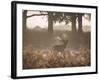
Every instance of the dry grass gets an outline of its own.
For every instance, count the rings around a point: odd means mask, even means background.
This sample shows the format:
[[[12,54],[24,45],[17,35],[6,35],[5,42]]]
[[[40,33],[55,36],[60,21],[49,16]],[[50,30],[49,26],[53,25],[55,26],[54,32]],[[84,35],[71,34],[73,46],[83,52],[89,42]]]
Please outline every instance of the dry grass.
[[[90,66],[90,50],[86,48],[81,48],[77,50],[65,50],[63,53],[55,51],[54,50],[50,48],[44,49],[34,48],[30,45],[26,47],[23,49],[23,69],[29,69],[44,68],[50,68],[65,67],[73,67],[80,66],[78,67],[83,66]]]

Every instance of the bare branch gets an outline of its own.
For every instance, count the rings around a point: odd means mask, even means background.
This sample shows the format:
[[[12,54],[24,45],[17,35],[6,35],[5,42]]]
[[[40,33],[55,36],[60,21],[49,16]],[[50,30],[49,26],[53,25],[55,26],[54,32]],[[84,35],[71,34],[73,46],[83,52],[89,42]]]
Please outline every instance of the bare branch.
[[[38,16],[47,15],[49,14],[33,14],[26,17],[29,18],[34,16]]]

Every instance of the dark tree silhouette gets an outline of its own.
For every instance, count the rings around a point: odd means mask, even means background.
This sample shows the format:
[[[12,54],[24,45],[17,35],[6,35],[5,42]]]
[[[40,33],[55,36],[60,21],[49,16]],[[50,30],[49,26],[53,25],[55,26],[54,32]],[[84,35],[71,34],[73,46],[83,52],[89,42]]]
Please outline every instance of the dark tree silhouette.
[[[53,33],[53,13],[52,12],[48,12],[48,32]]]
[[[48,15],[48,32],[53,33],[53,12],[48,12],[46,13],[40,12],[40,14],[34,14],[27,16],[27,10],[24,10],[23,13],[23,28],[25,32],[26,28],[26,24],[27,18],[29,18],[35,16],[40,16],[45,15],[43,16]]]
[[[82,18],[83,14],[79,13],[81,14],[78,14],[78,32],[81,33],[82,31]]]
[[[66,25],[67,24],[70,22],[72,23],[72,31],[73,33],[77,32],[76,25],[77,13],[63,12],[65,13],[60,12],[56,12],[54,17],[53,17],[55,22],[58,21],[59,21],[59,23],[64,21]]]
[[[29,18],[34,16],[38,16],[47,15],[49,15],[41,12],[39,13],[41,14],[37,14],[27,15],[28,10],[23,10],[23,32],[27,31],[26,30],[27,25],[26,27],[27,18]]]
[[[76,14],[74,13],[72,13],[71,16],[72,28],[72,32],[76,33],[74,32],[78,31],[76,29]]]
[[[40,11],[40,14],[34,14],[27,16],[27,10],[24,10],[23,13],[23,27],[25,32],[26,28],[26,24],[27,18],[29,18],[35,16],[41,16],[45,15],[43,16],[47,15],[48,17],[48,32],[53,33],[53,24],[55,18],[55,21],[57,17],[57,21],[61,16],[59,16],[59,13],[53,12],[45,12],[44,14],[44,11]],[[54,16],[55,13],[57,16]]]
[[[24,10],[23,13],[23,29],[24,33],[26,29],[26,25],[27,17],[27,10]]]

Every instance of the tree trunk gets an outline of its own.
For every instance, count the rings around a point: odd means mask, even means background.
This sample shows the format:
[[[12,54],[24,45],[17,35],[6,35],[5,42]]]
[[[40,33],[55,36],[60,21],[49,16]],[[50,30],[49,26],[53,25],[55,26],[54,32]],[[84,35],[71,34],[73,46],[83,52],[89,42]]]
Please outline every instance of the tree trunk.
[[[76,32],[76,14],[74,14],[76,13],[72,14],[71,18],[72,22],[72,32]]]
[[[24,10],[23,13],[23,31],[26,31],[26,26],[27,14],[27,10]]]
[[[82,14],[78,14],[78,32],[81,33],[82,31]]]
[[[48,32],[53,33],[53,17],[52,19],[53,15],[52,17],[52,12],[48,12]]]

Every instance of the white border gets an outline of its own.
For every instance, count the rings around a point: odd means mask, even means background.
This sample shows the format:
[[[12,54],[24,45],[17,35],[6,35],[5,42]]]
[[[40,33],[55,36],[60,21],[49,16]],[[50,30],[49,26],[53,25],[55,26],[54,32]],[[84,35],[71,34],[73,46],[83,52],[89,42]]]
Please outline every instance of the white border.
[[[95,72],[95,68],[96,62],[95,64],[96,60],[95,62],[96,54],[95,52],[96,48],[95,50],[96,46],[95,44],[96,40],[95,39],[96,35],[95,37],[96,33],[96,28],[95,24],[96,26],[95,20],[96,22],[95,16],[96,18],[96,10],[92,8],[84,8],[68,7],[63,7],[53,6],[37,5],[31,5],[21,4],[17,4],[17,75],[18,77],[23,76],[30,76],[34,75],[32,76],[39,75],[45,75],[56,74],[71,73],[75,73],[90,72]],[[92,52],[91,57],[91,66],[89,67],[74,67],[68,68],[70,67],[64,68],[60,68],[59,70],[59,68],[43,69],[39,69],[23,70],[22,67],[22,53],[21,55],[22,51],[22,11],[23,9],[30,10],[35,10],[50,11],[56,11],[60,12],[58,11],[65,12],[76,12],[80,13],[78,12],[83,13],[91,13],[91,36],[92,34],[91,39],[91,54]]]

